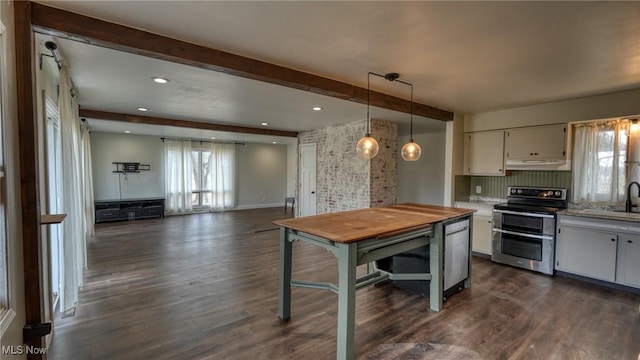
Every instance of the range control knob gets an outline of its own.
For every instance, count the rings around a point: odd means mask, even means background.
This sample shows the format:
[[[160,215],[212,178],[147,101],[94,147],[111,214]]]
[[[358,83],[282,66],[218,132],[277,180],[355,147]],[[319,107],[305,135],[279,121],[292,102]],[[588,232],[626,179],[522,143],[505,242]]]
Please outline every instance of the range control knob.
[[[556,197],[560,197],[561,196],[561,192],[559,191],[555,191],[555,195]]]
[[[511,193],[514,194],[516,193],[516,189],[511,189]]]
[[[522,194],[523,190],[522,189],[518,189],[517,192],[518,194]]]

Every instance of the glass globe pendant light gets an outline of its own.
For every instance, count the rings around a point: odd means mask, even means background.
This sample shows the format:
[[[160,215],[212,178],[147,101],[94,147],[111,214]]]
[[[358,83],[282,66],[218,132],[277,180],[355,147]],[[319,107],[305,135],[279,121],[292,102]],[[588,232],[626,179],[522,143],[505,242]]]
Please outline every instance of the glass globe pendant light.
[[[413,97],[413,87],[410,83],[411,89],[410,112],[410,138],[409,142],[405,144],[402,148],[401,153],[402,158],[406,161],[415,161],[419,159],[421,155],[421,148],[418,144],[414,142],[412,134],[412,119]]]
[[[379,148],[378,142],[367,133],[364,137],[359,140],[357,144],[357,152],[359,156],[366,159],[370,159],[376,156],[378,152]]]
[[[409,142],[404,145],[401,152],[402,158],[406,161],[415,161],[419,159],[421,155],[421,147],[416,143],[412,140],[409,141]]]
[[[357,154],[361,157],[365,159],[369,159],[374,158],[377,154],[379,149],[379,145],[377,141],[371,136],[370,131],[370,109],[369,111],[370,103],[370,78],[371,72],[368,73],[367,104],[367,130],[365,136],[358,141],[356,148]]]

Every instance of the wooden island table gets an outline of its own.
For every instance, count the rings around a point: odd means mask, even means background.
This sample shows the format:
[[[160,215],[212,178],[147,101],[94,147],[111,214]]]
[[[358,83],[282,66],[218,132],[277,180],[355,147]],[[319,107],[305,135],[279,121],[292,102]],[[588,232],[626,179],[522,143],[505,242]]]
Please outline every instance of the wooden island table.
[[[290,319],[291,295],[291,285],[296,286],[329,290],[338,293],[337,345],[337,359],[353,359],[355,338],[355,292],[358,288],[388,279],[395,280],[430,280],[429,294],[430,308],[435,311],[441,311],[443,300],[443,258],[444,242],[443,226],[468,218],[471,227],[471,215],[475,210],[409,203],[281,220],[273,222],[280,227],[280,248],[279,317],[284,320]],[[313,244],[331,251],[337,259],[339,275],[337,284],[292,280],[292,242],[297,240]],[[430,273],[408,274],[393,274],[376,268],[375,261],[421,247],[429,244]],[[367,275],[356,279],[356,266],[367,263]],[[471,252],[469,248],[469,275],[463,284],[466,288],[470,287],[470,260]]]

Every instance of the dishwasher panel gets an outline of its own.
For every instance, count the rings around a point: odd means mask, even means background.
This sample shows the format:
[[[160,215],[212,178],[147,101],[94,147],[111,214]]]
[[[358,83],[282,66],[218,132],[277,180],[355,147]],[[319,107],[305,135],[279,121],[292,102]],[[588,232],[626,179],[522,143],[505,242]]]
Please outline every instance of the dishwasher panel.
[[[445,268],[444,273],[444,289],[445,291],[468,278],[469,274],[469,219],[445,225],[445,239],[444,264]]]

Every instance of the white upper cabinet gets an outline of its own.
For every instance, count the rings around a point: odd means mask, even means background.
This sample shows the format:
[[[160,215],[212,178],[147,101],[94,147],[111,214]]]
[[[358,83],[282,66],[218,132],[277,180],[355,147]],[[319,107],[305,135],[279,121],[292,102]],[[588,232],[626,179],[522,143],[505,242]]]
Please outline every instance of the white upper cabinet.
[[[497,131],[487,131],[481,132],[465,133],[464,144],[464,175],[494,175],[505,176],[504,155],[504,130]]]
[[[505,136],[505,155],[506,169],[533,170],[570,170],[570,161],[568,161],[568,153],[567,149],[568,137],[567,129],[569,125],[563,124],[540,126],[512,129],[507,130]]]

